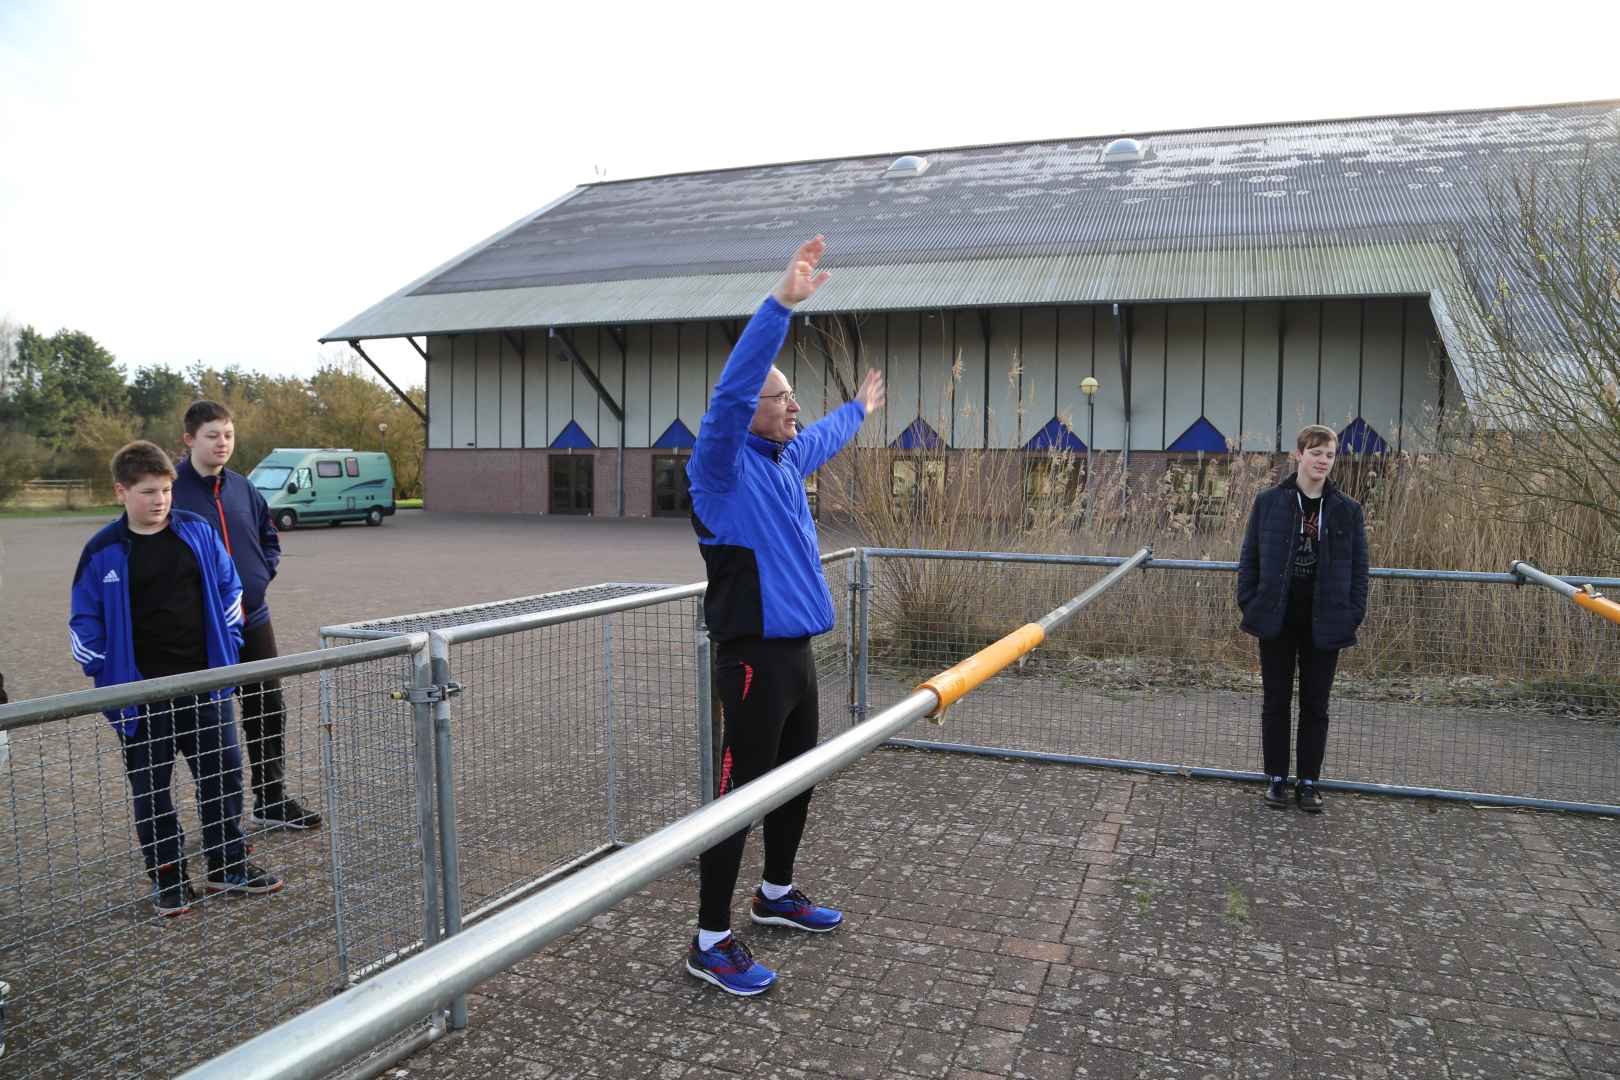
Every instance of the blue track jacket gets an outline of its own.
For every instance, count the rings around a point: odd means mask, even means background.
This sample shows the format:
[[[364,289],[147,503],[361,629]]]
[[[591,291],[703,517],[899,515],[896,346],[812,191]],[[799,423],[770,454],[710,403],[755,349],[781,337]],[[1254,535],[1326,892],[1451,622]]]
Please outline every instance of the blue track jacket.
[[[241,579],[246,627],[256,627],[270,620],[270,612],[266,598],[267,587],[276,574],[281,554],[279,538],[264,496],[241,474],[226,468],[219,474],[218,503],[215,496],[215,478],[202,476],[186,458],[179,463],[173,489],[173,507],[199,515],[229,536],[227,546]]]
[[[134,639],[127,579],[130,535],[125,514],[96,533],[83,549],[73,580],[69,626],[72,655],[99,687],[142,680],[135,663]],[[243,629],[242,587],[235,567],[213,526],[201,517],[183,510],[171,510],[171,527],[192,548],[198,562],[205,599],[217,601],[205,604],[206,645],[210,668],[237,664]],[[124,736],[135,734],[142,706],[125,706],[122,710],[105,713]],[[210,694],[215,701],[228,697],[235,688],[219,688]]]
[[[723,370],[701,424],[688,466],[693,522],[709,577],[703,606],[710,636],[719,642],[742,637],[796,638],[825,633],[835,625],[834,607],[820,562],[816,529],[804,490],[804,479],[837,454],[854,436],[867,415],[860,401],[848,402],[782,445],[749,432],[764,382],[787,336],[792,311],[767,296],[742,333]]]

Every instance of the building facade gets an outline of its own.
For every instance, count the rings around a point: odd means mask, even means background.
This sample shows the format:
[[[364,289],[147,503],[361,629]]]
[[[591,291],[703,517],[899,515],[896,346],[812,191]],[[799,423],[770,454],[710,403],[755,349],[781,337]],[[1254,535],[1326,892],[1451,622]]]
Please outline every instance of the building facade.
[[[1529,108],[1248,127],[942,150],[913,156],[825,160],[586,185],[481,243],[326,335],[326,342],[408,336],[425,358],[427,393],[426,506],[438,510],[651,515],[685,513],[683,464],[730,346],[796,243],[819,232],[827,235],[833,282],[799,310],[779,363],[798,391],[807,423],[846,398],[858,367],[879,367],[889,384],[881,442],[900,451],[920,444],[957,449],[1128,451],[1137,468],[1177,455],[1286,450],[1302,423],[1331,425],[1351,452],[1427,449],[1438,418],[1476,395],[1467,354],[1468,266],[1489,265],[1489,253],[1472,248],[1493,187],[1510,169],[1561,165],[1595,152],[1620,157],[1620,109],[1615,101]],[[1090,402],[1080,390],[1087,376],[1099,387]]]

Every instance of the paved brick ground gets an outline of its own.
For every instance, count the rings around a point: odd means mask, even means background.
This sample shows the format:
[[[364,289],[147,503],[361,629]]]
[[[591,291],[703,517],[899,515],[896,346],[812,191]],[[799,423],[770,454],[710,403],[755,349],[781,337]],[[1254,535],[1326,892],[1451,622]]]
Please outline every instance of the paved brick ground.
[[[817,794],[801,877],[808,889],[848,907],[848,927],[813,940],[763,928],[748,938],[785,981],[762,1000],[738,1002],[692,980],[679,966],[694,909],[695,872],[682,871],[481,990],[473,1002],[473,1026],[407,1063],[402,1075],[578,1077],[1248,1076],[1620,1078],[1620,821],[1336,795],[1324,819],[1264,810],[1251,786],[889,750],[856,766]],[[503,598],[608,579],[694,580],[702,571],[685,522],[635,522],[402,514],[384,527],[295,531],[273,596],[284,652],[315,646],[315,627],[327,622]],[[1,521],[0,663],[17,698],[86,686],[63,647],[67,578],[92,521]],[[97,818],[125,844],[122,805]]]
[[[825,938],[745,926],[758,958],[781,971],[783,982],[759,1000],[734,1000],[686,975],[680,960],[695,908],[695,867],[687,867],[481,989],[471,1000],[471,1027],[407,1061],[394,1076],[633,1077],[939,1077],[963,1080],[1088,1077],[1620,1078],[1620,821],[1372,797],[1334,796],[1322,818],[1265,809],[1254,786],[909,751],[880,751],[818,790],[800,870],[801,884],[848,910],[848,925]]]

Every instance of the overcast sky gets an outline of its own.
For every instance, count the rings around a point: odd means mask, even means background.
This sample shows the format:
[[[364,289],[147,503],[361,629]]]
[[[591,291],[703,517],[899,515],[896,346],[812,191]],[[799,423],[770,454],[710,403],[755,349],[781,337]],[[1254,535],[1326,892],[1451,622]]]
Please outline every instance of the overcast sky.
[[[268,372],[310,374],[321,355],[316,338],[450,257],[584,181],[795,159],[1254,122],[1585,100],[1620,96],[1615,48],[1620,3],[1430,3],[1151,5],[873,3],[580,5],[298,2],[267,5],[0,0],[0,315],[48,333],[65,326],[91,333],[128,365],[240,364]],[[400,382],[420,383],[423,364],[405,343],[377,343],[372,352]]]

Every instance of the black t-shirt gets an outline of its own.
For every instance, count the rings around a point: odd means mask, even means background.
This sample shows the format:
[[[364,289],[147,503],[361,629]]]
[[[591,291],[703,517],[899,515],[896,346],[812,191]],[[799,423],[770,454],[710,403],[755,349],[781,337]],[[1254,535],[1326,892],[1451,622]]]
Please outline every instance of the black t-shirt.
[[[187,543],[168,526],[156,534],[144,535],[131,532],[128,578],[136,666],[143,676],[150,678],[205,669],[209,666],[202,589],[202,578],[196,557]]]
[[[1320,542],[1322,538],[1322,494],[1314,498],[1302,492],[1297,492],[1299,512],[1299,541],[1294,548],[1294,588],[1315,589],[1315,568],[1320,555]]]

